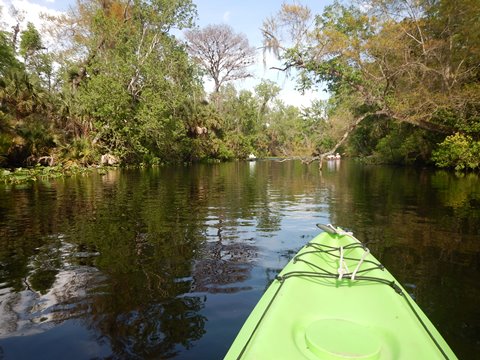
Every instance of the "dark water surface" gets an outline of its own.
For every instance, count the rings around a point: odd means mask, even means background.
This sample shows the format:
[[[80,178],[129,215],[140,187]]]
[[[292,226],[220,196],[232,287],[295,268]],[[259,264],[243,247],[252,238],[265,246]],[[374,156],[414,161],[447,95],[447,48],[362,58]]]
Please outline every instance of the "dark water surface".
[[[93,358],[136,359],[151,358],[218,359],[224,356],[240,327],[272,279],[295,253],[318,232],[315,223],[333,223],[352,230],[359,240],[370,241],[369,248],[405,286],[462,359],[476,359],[480,350],[480,178],[473,174],[458,177],[451,173],[421,169],[365,166],[353,162],[329,163],[320,176],[317,165],[307,167],[298,162],[261,161],[254,163],[234,163],[139,170],[112,171],[107,174],[64,179],[21,186],[0,186],[0,359],[89,359]]]

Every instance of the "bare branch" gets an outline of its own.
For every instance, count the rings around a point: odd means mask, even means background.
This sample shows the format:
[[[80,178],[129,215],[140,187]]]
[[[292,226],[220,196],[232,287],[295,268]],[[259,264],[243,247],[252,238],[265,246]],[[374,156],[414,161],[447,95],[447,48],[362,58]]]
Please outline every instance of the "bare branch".
[[[215,86],[215,92],[218,92],[222,84],[229,81],[251,77],[252,75],[247,68],[253,64],[256,52],[255,48],[250,46],[245,35],[241,34],[236,34],[230,26],[226,25],[211,25],[199,30],[189,30],[185,32],[187,43],[187,48],[190,54],[208,74],[214,80]]]

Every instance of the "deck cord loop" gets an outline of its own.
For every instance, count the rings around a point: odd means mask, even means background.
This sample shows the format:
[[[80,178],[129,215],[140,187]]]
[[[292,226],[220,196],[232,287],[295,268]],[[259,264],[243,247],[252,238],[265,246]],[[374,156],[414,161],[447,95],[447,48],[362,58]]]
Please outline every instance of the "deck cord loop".
[[[340,256],[339,267],[337,271],[339,275],[338,276],[338,280],[342,280],[343,276],[348,273],[349,273],[349,270],[347,265],[344,259],[344,250],[343,246],[340,246],[339,250],[340,252]]]
[[[360,267],[364,261],[366,257],[370,252],[368,248],[364,248],[364,252],[361,258],[353,272],[351,276],[351,279],[352,281],[355,280],[355,277],[357,273],[358,272]]]

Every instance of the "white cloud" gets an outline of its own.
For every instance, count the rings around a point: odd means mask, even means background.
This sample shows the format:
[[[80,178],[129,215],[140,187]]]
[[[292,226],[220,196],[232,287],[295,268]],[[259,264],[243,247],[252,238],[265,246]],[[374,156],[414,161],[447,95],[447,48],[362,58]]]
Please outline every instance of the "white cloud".
[[[46,21],[41,18],[41,14],[55,15],[59,15],[62,13],[42,5],[37,4],[27,0],[14,0],[10,1],[6,0],[0,0],[0,6],[2,9],[2,21],[7,31],[11,31],[11,26],[15,25],[17,21],[10,11],[12,7],[19,13],[18,20],[20,20],[20,31],[25,30],[28,22],[32,22],[41,34],[45,34],[43,30],[46,25]],[[49,46],[50,41],[45,35],[42,39],[45,45]],[[52,2],[55,0],[49,0]]]
[[[27,22],[31,22],[40,29],[45,23],[45,21],[41,19],[41,14],[43,13],[51,15],[60,15],[61,12],[51,9],[45,6],[34,3],[27,0],[14,0],[10,1],[4,0],[0,0],[0,6],[3,10],[2,15],[3,20],[10,26],[15,24],[16,22],[15,18],[11,15],[10,8],[13,6],[19,13],[21,17],[21,25],[27,26],[26,25]],[[49,0],[52,2],[55,0]]]
[[[229,12],[231,11],[226,11],[223,15],[223,21],[227,23],[229,22],[231,13]]]

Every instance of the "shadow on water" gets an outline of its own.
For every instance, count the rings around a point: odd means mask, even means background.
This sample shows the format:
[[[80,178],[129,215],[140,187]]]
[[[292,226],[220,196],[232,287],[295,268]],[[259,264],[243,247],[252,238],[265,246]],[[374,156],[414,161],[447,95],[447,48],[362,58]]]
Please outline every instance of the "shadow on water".
[[[480,183],[477,175],[458,177],[451,173],[421,169],[366,166],[346,161],[329,163],[321,175],[316,166],[306,167],[298,162],[254,162],[136,170],[113,171],[103,176],[98,175],[0,188],[0,358],[58,358],[67,355],[72,359],[105,358],[221,358],[267,285],[299,248],[317,234],[315,223],[335,223],[354,230],[359,239],[368,241],[372,251],[408,289],[461,358],[474,358],[480,349],[480,313],[476,305],[480,296],[476,282],[480,277]]]

